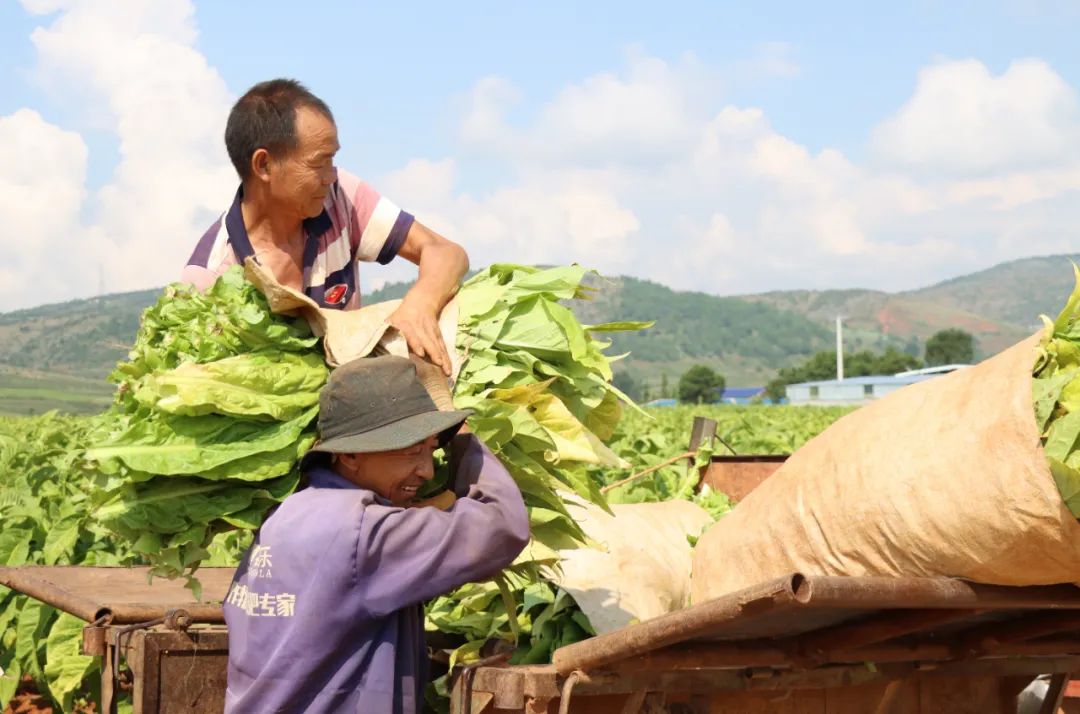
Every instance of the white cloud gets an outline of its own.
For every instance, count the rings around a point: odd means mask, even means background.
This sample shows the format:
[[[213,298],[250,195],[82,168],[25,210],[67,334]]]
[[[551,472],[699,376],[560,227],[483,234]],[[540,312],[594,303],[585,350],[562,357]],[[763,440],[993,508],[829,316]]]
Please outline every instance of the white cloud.
[[[1073,142],[1079,128],[1074,90],[1044,62],[1023,59],[997,78],[976,61],[942,62],[923,70],[913,97],[873,132],[874,161],[859,164],[831,147],[816,151],[774,129],[762,109],[726,104],[722,84],[706,81],[715,74],[687,56],[674,63],[632,53],[623,71],[600,73],[563,88],[522,121],[522,92],[504,79],[489,77],[475,87],[463,127],[463,147],[453,160],[413,162],[389,179],[396,198],[469,247],[476,266],[493,261],[582,262],[609,272],[626,272],[683,288],[728,293],[800,287],[911,288],[1025,255],[1075,249],[1080,213],[1080,163]],[[506,178],[485,193],[470,190],[470,161],[480,156],[487,171],[494,157]]]
[[[45,151],[22,164],[0,163],[0,186],[9,183],[41,192],[60,208],[46,222],[18,212],[8,242],[31,234],[39,253],[50,256],[48,274],[58,284],[51,297],[59,299],[96,293],[101,268],[104,272],[107,292],[158,286],[175,279],[199,236],[229,200],[235,180],[220,138],[231,99],[222,79],[193,46],[197,36],[191,3],[186,0],[72,0],[50,2],[23,2],[29,12],[60,12],[30,35],[38,56],[32,77],[61,102],[68,102],[88,124],[79,130],[108,128],[118,140],[119,160],[105,184],[92,190],[86,184],[87,149],[79,134],[52,126],[23,109],[4,120],[35,130],[45,143],[79,155],[79,162],[62,161]],[[9,309],[42,301],[7,283],[0,287],[0,303]],[[29,259],[36,253],[19,247],[19,254]]]
[[[640,222],[634,213],[620,204],[614,193],[593,183],[593,173],[571,174],[563,171],[555,174],[536,173],[517,184],[497,189],[481,197],[454,191],[456,168],[453,159],[438,161],[415,160],[380,181],[386,192],[416,211],[420,221],[437,231],[466,243],[474,266],[497,262],[543,263],[582,262],[614,272],[632,272],[637,268],[629,261]],[[408,277],[408,267],[393,266],[394,277]],[[568,245],[573,245],[573,252],[565,252]]]
[[[939,63],[921,70],[913,96],[896,115],[878,126],[873,138],[873,148],[884,161],[894,165],[926,172],[966,176],[987,174],[1007,170],[1054,167],[1066,157],[1080,158],[1080,104],[1076,91],[1045,62],[1038,59],[1017,60],[997,77],[981,62],[971,59]]]
[[[513,135],[506,123],[506,113],[521,100],[520,93],[509,81],[496,76],[490,76],[482,79],[476,83],[468,99],[468,108],[461,121],[460,134],[462,140],[468,144],[499,149],[513,143]]]
[[[462,121],[461,134],[467,149],[487,155],[514,155],[540,167],[570,163],[584,167],[650,165],[687,150],[695,140],[694,124],[705,116],[699,93],[721,85],[720,74],[703,66],[689,53],[674,64],[630,50],[624,72],[603,72],[567,86],[541,108],[537,116],[525,127],[508,122],[507,115],[521,100],[521,92],[504,78],[488,77],[478,82],[471,94],[471,104]]]
[[[21,109],[10,115],[0,117],[0,215],[4,216],[5,229],[0,236],[0,292],[6,304],[23,305],[54,301],[66,295],[60,270],[81,267],[71,261],[71,253],[63,241],[75,238],[67,232],[77,223],[85,196],[83,188],[87,166],[87,148],[79,135],[49,124],[36,111]]]

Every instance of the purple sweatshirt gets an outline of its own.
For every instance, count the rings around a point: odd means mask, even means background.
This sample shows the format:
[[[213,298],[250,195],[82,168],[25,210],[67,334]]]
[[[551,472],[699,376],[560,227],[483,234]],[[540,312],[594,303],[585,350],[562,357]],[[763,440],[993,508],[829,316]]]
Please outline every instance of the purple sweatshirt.
[[[379,714],[420,712],[426,673],[422,602],[469,582],[486,579],[511,563],[529,540],[528,518],[520,492],[503,466],[478,439],[470,435],[455,439],[459,500],[448,510],[396,507],[325,467],[309,470],[310,486],[288,497],[262,526],[236,574],[223,608],[229,631],[228,684],[225,711],[231,714],[374,712]]]

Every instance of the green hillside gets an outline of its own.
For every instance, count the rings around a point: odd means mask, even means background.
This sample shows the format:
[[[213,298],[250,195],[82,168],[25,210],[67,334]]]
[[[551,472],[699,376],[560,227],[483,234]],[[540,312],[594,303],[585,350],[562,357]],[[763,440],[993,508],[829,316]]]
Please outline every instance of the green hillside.
[[[778,309],[770,305],[731,297],[719,297],[697,292],[679,292],[656,283],[631,277],[597,278],[588,282],[598,290],[592,300],[574,301],[573,308],[583,322],[593,324],[616,320],[656,320],[654,328],[636,333],[614,333],[604,336],[613,342],[609,354],[631,353],[620,365],[635,377],[657,381],[665,372],[673,382],[690,366],[697,363],[707,364],[723,372],[731,384],[762,384],[779,368],[827,347],[833,339],[831,331],[798,314]],[[401,298],[408,288],[408,284],[394,283],[370,294],[366,299],[371,302]]]
[[[42,372],[53,372],[81,377],[100,378],[109,372],[118,360],[124,357],[137,331],[141,312],[157,298],[160,290],[147,290],[42,306],[8,313],[0,313],[0,364]]]
[[[1072,274],[1067,255],[1018,260],[922,289],[895,294],[869,290],[781,291],[748,296],[720,297],[698,292],[682,292],[638,278],[594,278],[597,297],[574,306],[587,324],[616,320],[657,320],[655,328],[637,333],[612,335],[612,354],[631,353],[617,368],[656,386],[665,374],[672,385],[691,364],[704,363],[722,372],[731,386],[763,384],[780,368],[833,345],[835,316],[844,315],[846,348],[879,350],[890,345],[920,355],[923,341],[937,330],[957,326],[975,334],[981,355],[991,354],[1031,333],[1040,313],[1055,313],[1071,290]],[[0,314],[0,413],[32,413],[54,408],[77,413],[96,412],[110,400],[111,386],[104,378],[125,354],[136,332],[140,314],[160,293],[156,289],[67,302]],[[401,297],[409,286],[397,282],[365,296],[368,303]]]
[[[580,301],[575,310],[587,324],[616,319],[657,321],[653,328],[636,333],[612,333],[612,354],[631,353],[622,366],[633,376],[654,382],[665,372],[673,384],[688,367],[697,363],[709,365],[724,374],[731,385],[763,384],[779,367],[788,365],[830,345],[833,339],[831,331],[802,315],[766,304],[733,297],[719,297],[697,292],[679,292],[653,282],[627,277],[609,280],[592,301]]]

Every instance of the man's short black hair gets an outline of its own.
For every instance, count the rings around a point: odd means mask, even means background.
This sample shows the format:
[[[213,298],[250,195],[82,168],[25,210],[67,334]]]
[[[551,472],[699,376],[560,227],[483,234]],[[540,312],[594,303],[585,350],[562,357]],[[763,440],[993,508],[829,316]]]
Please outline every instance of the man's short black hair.
[[[299,107],[307,107],[319,111],[333,122],[333,116],[328,106],[297,80],[281,78],[258,83],[249,89],[234,105],[228,117],[225,133],[225,143],[231,161],[242,181],[251,176],[251,158],[257,149],[264,148],[276,157],[298,146],[295,117]]]

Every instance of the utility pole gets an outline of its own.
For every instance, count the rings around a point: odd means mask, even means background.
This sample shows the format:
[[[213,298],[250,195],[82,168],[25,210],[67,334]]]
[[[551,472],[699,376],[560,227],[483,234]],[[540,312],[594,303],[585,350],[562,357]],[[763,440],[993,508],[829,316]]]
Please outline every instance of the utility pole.
[[[842,316],[838,315],[836,318],[836,358],[837,380],[842,382],[844,378],[843,346],[842,331]]]

